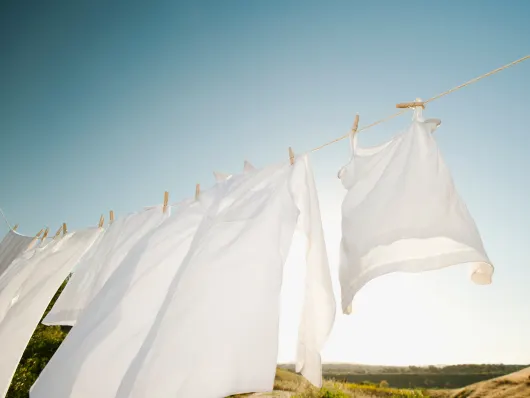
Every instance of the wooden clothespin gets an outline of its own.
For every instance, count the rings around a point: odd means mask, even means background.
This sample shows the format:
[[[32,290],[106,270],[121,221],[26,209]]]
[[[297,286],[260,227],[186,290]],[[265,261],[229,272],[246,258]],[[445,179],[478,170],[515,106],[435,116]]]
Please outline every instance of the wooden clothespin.
[[[356,133],[358,129],[359,120],[359,116],[357,113],[354,120],[354,123],[351,131],[352,137]]]
[[[41,239],[43,242],[47,237],[49,232],[49,228],[46,228],[43,235]]]
[[[424,103],[424,102],[419,99],[415,99],[417,100],[413,102],[401,103],[396,104],[396,108],[409,108],[422,107],[423,109],[425,108]]]
[[[62,226],[61,225],[55,234],[53,238],[53,240],[57,240],[55,239],[59,238],[60,235],[62,230]]]
[[[66,223],[63,223],[62,228],[63,232],[63,236],[64,236],[68,233],[67,228],[67,227]]]
[[[113,210],[110,210],[109,215],[109,222],[111,225],[114,221],[114,214]]]
[[[217,182],[221,182],[226,181],[229,177],[230,179],[230,175],[222,172],[213,172],[215,178]]]
[[[40,236],[43,233],[44,229],[41,229],[30,242],[28,245],[28,250]]]
[[[195,196],[195,200],[198,200],[200,193],[200,184],[196,184]]]
[[[166,191],[164,193],[163,209],[163,213],[165,213],[167,209],[169,197],[169,193],[170,192]]]
[[[104,217],[105,216],[101,215],[98,226],[100,228],[102,228],[104,224]]]
[[[291,147],[289,147],[289,152],[290,164],[293,165],[295,160],[295,156],[293,151]]]
[[[18,228],[19,225],[17,223],[12,229],[13,232],[15,232]]]

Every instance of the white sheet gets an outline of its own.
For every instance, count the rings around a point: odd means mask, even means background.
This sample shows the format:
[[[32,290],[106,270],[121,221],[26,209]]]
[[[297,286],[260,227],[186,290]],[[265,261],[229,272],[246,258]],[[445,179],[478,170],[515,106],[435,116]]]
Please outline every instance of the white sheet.
[[[0,244],[0,276],[4,273],[16,257],[18,257],[22,252],[26,250],[32,241],[33,237],[29,237],[21,235],[15,232],[10,230],[4,237]]]
[[[145,341],[122,383],[116,397],[176,396],[199,398],[217,398],[239,393],[272,391],[277,358],[279,311],[279,301],[284,265],[294,231],[298,221],[308,238],[306,291],[299,334],[297,369],[313,383],[321,386],[321,365],[320,352],[331,329],[336,311],[315,186],[308,158],[304,156],[298,159],[293,168],[288,164],[280,164],[234,176],[220,187],[204,221],[199,228],[187,256],[184,260],[149,336]]]
[[[158,228],[153,229],[131,249],[102,288],[81,314],[76,324],[41,374],[39,378],[30,391],[32,397],[89,397],[108,398],[115,397],[121,381],[147,335],[167,294],[168,288],[188,250],[196,230],[205,213],[208,193],[201,193],[201,201],[187,201],[170,210],[174,214],[165,220]]]
[[[443,160],[432,133],[438,125],[433,121],[424,121],[419,107],[415,112],[411,126],[405,131],[384,144],[369,148],[359,147],[356,135],[352,142],[352,160],[338,173],[348,191],[342,206],[342,229],[340,279],[342,294],[342,308],[344,313],[350,313],[353,297],[366,283],[380,276],[393,272],[420,272],[463,263],[472,263],[472,280],[479,284],[490,284],[493,271],[493,267],[485,251],[475,223],[457,192],[449,171]]]
[[[149,232],[160,225],[169,215],[169,211],[163,212],[161,206],[154,206],[118,219],[112,223],[96,243],[93,249],[75,268],[73,274],[53,307],[41,323],[48,325],[75,325],[80,313],[96,295],[133,247],[138,242]]]
[[[51,242],[47,245],[25,253],[15,261],[9,269],[0,279],[0,285],[6,287],[0,291],[0,340],[2,347],[0,351],[0,391],[2,398],[7,393],[11,380],[25,348],[46,308],[59,287],[73,267],[90,247],[100,232],[98,228],[93,228],[68,234],[60,240]]]
[[[292,168],[288,163],[246,172],[219,183],[213,189],[200,194],[201,207],[193,203],[163,224],[157,231],[139,242],[87,309],[32,388],[30,396],[34,398],[52,397],[56,398],[167,397],[212,398],[250,391],[268,391],[272,390],[277,358],[279,303],[283,267],[298,220],[308,236],[306,294],[300,330],[297,368],[316,385],[321,383],[320,352],[334,322],[335,306],[314,183],[307,157],[300,157]]]

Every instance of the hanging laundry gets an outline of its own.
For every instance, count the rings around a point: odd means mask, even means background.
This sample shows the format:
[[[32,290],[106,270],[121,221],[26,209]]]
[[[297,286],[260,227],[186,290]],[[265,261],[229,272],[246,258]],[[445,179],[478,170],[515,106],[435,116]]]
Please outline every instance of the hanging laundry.
[[[148,335],[159,310],[167,295],[169,287],[189,249],[190,244],[210,202],[210,193],[202,192],[198,200],[189,200],[171,208],[172,216],[168,218],[156,229],[152,229],[130,250],[102,288],[81,314],[76,325],[70,332],[48,364],[30,391],[31,397],[89,397],[108,398],[115,397],[123,378]]]
[[[13,303],[17,301],[21,287],[33,271],[32,265],[41,260],[47,252],[45,250],[47,243],[36,240],[26,250],[13,261],[6,271],[0,278],[0,323],[9,311]]]
[[[321,351],[334,322],[335,305],[314,182],[308,159],[304,155],[292,167],[287,163],[245,173],[217,183],[214,188],[199,194],[200,213],[188,221],[183,221],[190,210],[183,208],[181,215],[175,215],[135,247],[82,315],[78,322],[42,373],[30,392],[31,398],[146,397],[165,397],[216,398],[238,393],[272,390],[277,358],[279,311],[279,300],[284,264],[297,222],[308,236],[306,289],[299,333],[297,368],[314,384],[321,385]]]
[[[342,206],[342,232],[340,270],[340,277],[343,313],[350,313],[353,297],[368,282],[380,276],[394,272],[419,272],[437,269],[457,264],[472,263],[472,280],[478,284],[490,284],[493,272],[493,267],[486,253],[478,230],[464,203],[457,193],[452,178],[432,134],[440,122],[434,119],[423,120],[421,108],[415,110],[412,124],[408,129],[382,145],[365,148],[358,146],[356,134],[352,140],[352,159],[338,174],[344,186],[348,191]]]
[[[59,287],[73,267],[93,244],[101,230],[93,228],[68,234],[60,240],[52,242],[20,256],[0,279],[0,285],[7,287],[0,292],[0,341],[2,345],[0,360],[0,397],[4,397],[8,390],[11,380],[26,346],[32,335],[34,330],[51,300]]]
[[[111,224],[105,233],[100,236],[94,247],[75,268],[71,277],[51,310],[41,323],[47,325],[67,325],[74,326],[80,313],[101,289],[135,244],[151,231],[162,223],[169,215],[169,211],[163,212],[161,206],[154,206],[118,219]]]
[[[24,236],[19,234],[14,231],[10,230],[4,237],[0,244],[0,276],[3,274],[17,256],[27,249],[31,243],[34,237],[30,237]]]

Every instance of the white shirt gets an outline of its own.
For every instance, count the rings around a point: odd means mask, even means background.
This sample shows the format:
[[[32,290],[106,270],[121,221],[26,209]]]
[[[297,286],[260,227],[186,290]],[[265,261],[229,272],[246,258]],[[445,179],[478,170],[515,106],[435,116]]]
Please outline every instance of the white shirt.
[[[481,284],[490,284],[493,271],[493,267],[485,251],[474,221],[456,190],[450,173],[442,157],[432,133],[438,125],[434,120],[423,120],[419,107],[408,129],[382,145],[365,148],[358,146],[356,135],[352,142],[352,160],[338,173],[344,186],[348,190],[342,206],[342,231],[340,277],[343,312],[350,313],[352,298],[366,283],[382,275],[394,272],[420,272],[463,263],[472,263],[472,281]]]

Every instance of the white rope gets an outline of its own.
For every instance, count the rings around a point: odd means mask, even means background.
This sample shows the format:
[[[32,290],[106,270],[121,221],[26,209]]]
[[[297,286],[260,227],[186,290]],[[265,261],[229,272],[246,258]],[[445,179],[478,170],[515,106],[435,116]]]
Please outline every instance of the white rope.
[[[5,215],[5,214],[1,208],[0,209],[0,213],[1,213],[6,224],[11,231],[12,229],[12,228],[8,221],[6,216]]]
[[[469,85],[478,81],[524,61],[530,58],[530,54],[517,60],[470,80],[460,85],[450,89],[427,100],[423,102],[424,104],[429,103],[433,101],[451,93]],[[368,125],[360,128],[356,131],[356,134],[367,129],[396,117],[406,112],[413,108],[406,108],[393,114]],[[310,150],[309,152],[314,152],[335,143],[347,138],[352,134],[349,132],[344,135],[326,143]]]

